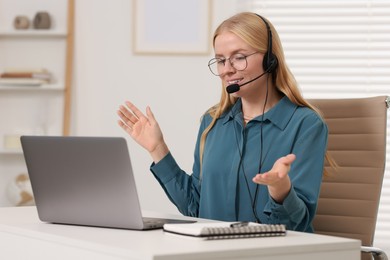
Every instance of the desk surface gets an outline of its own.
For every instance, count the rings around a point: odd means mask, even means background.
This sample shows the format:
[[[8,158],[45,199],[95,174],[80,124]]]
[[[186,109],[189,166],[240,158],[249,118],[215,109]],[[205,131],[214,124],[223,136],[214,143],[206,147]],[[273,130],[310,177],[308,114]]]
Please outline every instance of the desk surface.
[[[205,241],[193,238],[165,233],[161,230],[143,231],[138,231],[66,225],[47,224],[39,221],[35,207],[22,207],[18,208],[0,208],[0,259],[65,259],[274,259],[360,259],[360,241],[356,240],[320,235],[289,231],[285,237],[249,238]],[[147,214],[159,217],[159,214]]]

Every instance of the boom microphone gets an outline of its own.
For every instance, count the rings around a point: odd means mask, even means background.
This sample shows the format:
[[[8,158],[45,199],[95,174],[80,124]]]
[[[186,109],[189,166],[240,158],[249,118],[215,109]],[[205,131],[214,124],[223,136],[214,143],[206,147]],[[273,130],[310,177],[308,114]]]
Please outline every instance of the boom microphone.
[[[232,84],[226,87],[226,89],[227,93],[232,94],[230,93],[234,93],[240,90],[241,87],[254,81],[258,79],[264,75],[265,74],[269,72],[267,71],[263,72],[260,76],[255,77],[255,78],[240,85],[238,84]]]

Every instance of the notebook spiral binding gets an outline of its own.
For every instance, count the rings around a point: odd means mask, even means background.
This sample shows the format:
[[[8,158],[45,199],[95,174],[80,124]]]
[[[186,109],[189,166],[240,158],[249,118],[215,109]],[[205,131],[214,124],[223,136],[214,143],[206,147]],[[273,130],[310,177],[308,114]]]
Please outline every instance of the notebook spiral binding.
[[[238,238],[264,237],[281,236],[286,236],[286,229],[285,225],[281,224],[267,224],[265,225],[254,226],[236,227],[209,227],[205,228],[205,231],[203,237],[207,239],[217,239]]]

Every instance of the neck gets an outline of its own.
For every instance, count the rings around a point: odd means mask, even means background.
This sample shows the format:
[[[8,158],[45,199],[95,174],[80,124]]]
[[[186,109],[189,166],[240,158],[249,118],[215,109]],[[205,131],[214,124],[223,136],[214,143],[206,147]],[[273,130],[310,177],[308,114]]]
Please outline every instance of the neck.
[[[265,113],[275,105],[277,104],[282,97],[282,96],[279,92],[275,91],[276,88],[269,86],[268,96],[266,99],[265,93],[262,95],[257,95],[253,97],[253,96],[248,98],[244,97],[241,98],[242,104],[242,111],[244,119],[249,119],[249,120],[262,114]],[[265,101],[266,102],[267,102],[265,108],[264,105]]]

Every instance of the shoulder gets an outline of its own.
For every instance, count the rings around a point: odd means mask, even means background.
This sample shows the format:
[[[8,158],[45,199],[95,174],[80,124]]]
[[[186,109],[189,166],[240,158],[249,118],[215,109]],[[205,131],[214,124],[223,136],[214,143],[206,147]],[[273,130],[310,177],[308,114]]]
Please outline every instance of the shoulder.
[[[267,118],[282,130],[295,131],[299,131],[312,125],[320,125],[324,126],[326,125],[321,116],[315,111],[309,107],[301,106],[297,104],[292,102],[286,95],[266,114],[266,118]]]
[[[296,110],[292,119],[293,124],[296,124],[296,128],[298,132],[304,135],[310,134],[312,135],[327,136],[328,134],[328,127],[326,123],[322,117],[315,111],[308,107],[306,107],[298,106]]]
[[[202,127],[206,128],[214,119],[214,113],[209,112],[211,111],[213,107],[209,109],[201,116],[201,127]],[[219,123],[224,122],[224,120],[229,118],[229,115],[231,108],[230,108],[226,110],[228,111],[223,112],[222,115],[218,116],[218,117],[216,120],[216,124],[221,124]]]
[[[312,109],[308,107],[302,106],[297,106],[297,108],[294,114],[295,121],[296,120],[297,120],[309,123],[313,123],[324,125],[326,125],[325,121],[323,119],[317,112]]]
[[[203,114],[201,118],[201,125],[206,125],[206,126],[211,123],[211,122],[213,119],[209,112],[207,112]]]
[[[201,115],[199,130],[200,133],[204,131],[211,123],[213,119],[209,112],[204,113],[202,116]]]

